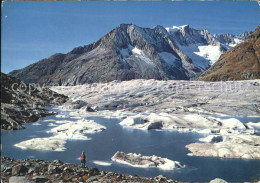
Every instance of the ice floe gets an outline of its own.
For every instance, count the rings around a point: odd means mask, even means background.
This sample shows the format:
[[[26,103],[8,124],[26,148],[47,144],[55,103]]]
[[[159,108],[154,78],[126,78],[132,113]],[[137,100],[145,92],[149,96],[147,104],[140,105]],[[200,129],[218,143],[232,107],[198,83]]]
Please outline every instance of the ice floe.
[[[59,126],[53,123],[49,123],[48,126]]]
[[[231,134],[227,135],[210,135],[207,137],[199,139],[201,141],[206,143],[196,143],[190,144],[186,146],[186,147],[192,152],[187,155],[204,156],[220,157],[225,158],[235,158],[256,159],[260,159],[260,136],[244,134]]]
[[[131,153],[126,153],[117,151],[111,159],[116,162],[119,163],[135,167],[146,168],[157,168],[165,170],[171,170],[183,168],[186,166],[177,161],[173,161],[166,158],[159,157],[154,155],[152,156],[142,156],[141,154]]]
[[[91,120],[81,119],[83,120],[72,121],[68,123],[63,124],[51,129],[52,130],[46,131],[49,133],[55,133],[56,135],[56,137],[58,137],[62,139],[69,139],[88,140],[89,138],[83,134],[87,133],[91,133],[98,132],[102,131],[106,129],[106,127],[95,122]]]
[[[94,160],[93,163],[97,165],[106,166],[111,166],[112,163],[110,162],[104,161]]]
[[[106,127],[97,123],[92,120],[87,120],[83,118],[80,119],[71,121],[67,120],[57,121],[54,123],[49,122],[48,126],[55,126],[46,132],[48,133],[52,133],[54,135],[50,137],[38,138],[34,138],[15,144],[15,146],[24,149],[33,149],[37,150],[54,151],[63,151],[67,148],[65,148],[66,140],[91,140],[86,134],[98,132],[100,132],[106,129]]]
[[[64,139],[58,138],[54,136],[53,137],[43,138],[34,138],[24,141],[21,142],[14,145],[14,146],[18,147],[22,149],[30,149],[37,150],[54,151],[63,151],[67,148],[64,147],[64,145],[66,142]]]
[[[37,126],[42,125],[40,123],[36,122],[34,123],[32,123],[32,125]]]
[[[139,114],[126,117],[121,123],[119,124],[126,128],[147,129],[145,130],[156,129],[162,129],[182,131],[191,131],[201,133],[220,133],[220,132],[224,133],[227,131],[232,133],[239,132],[249,132],[250,134],[251,130],[247,130],[244,124],[238,120],[233,118],[229,119],[221,119],[208,116],[204,116],[195,114],[181,115],[179,114],[173,115],[165,113],[155,114],[154,112],[149,114]]]

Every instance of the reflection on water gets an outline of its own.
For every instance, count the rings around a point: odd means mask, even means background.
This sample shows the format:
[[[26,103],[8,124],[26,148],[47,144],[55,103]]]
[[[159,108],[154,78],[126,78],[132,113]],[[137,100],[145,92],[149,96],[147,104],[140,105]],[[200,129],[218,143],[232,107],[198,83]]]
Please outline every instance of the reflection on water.
[[[110,171],[147,176],[155,176],[162,174],[175,180],[192,181],[208,181],[217,177],[233,182],[238,181],[251,181],[252,178],[260,178],[260,160],[226,159],[206,157],[193,157],[187,156],[188,151],[184,146],[194,142],[205,135],[193,133],[184,133],[169,131],[150,130],[150,131],[130,129],[123,129],[118,123],[121,121],[117,119],[110,119],[98,117],[87,117],[107,127],[106,131],[87,135],[93,139],[88,141],[78,140],[68,140],[65,146],[67,150],[63,152],[42,151],[30,150],[23,150],[13,146],[13,145],[22,141],[30,139],[34,137],[48,137],[53,135],[45,132],[51,129],[57,120],[61,121],[66,120],[77,120],[74,118],[61,118],[54,116],[47,116],[44,121],[38,121],[36,125],[27,124],[26,129],[17,131],[8,131],[2,132],[2,156],[7,156],[13,158],[30,158],[50,160],[60,159],[64,162],[80,164],[79,157],[82,151],[86,152],[87,165],[90,167],[96,167],[101,170]],[[140,153],[146,156],[154,155],[166,158],[186,164],[188,167],[181,170],[167,171],[156,169],[135,168],[128,166],[112,162],[111,158],[117,151]]]

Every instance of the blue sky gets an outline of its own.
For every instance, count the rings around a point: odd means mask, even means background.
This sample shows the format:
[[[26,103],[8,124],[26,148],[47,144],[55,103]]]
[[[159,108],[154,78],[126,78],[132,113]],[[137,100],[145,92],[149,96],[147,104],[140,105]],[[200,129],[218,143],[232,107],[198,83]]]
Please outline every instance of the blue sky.
[[[2,10],[2,26],[1,71],[7,73],[13,70],[22,68],[41,59],[48,57],[56,53],[67,53],[75,47],[89,44],[97,40],[121,23],[132,23],[139,26],[152,28],[156,25],[161,25],[167,27],[174,25],[181,25],[188,24],[192,27],[198,29],[207,29],[212,33],[226,33],[239,34],[248,31],[252,31],[256,28],[260,21],[260,10],[257,2],[241,1],[233,1],[193,2],[189,1],[177,2],[166,1],[148,2],[109,2],[77,1],[73,2],[63,1],[54,2],[46,1],[38,2],[24,1],[18,2],[4,2]]]

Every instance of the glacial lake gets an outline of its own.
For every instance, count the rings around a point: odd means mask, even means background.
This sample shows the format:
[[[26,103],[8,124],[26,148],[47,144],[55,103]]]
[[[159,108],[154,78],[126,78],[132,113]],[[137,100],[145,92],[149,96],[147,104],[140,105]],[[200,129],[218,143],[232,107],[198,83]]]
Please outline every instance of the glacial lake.
[[[172,131],[149,130],[149,131],[133,129],[126,129],[117,124],[121,121],[118,119],[94,117],[85,117],[91,119],[100,124],[104,125],[107,129],[101,132],[86,135],[93,140],[69,140],[65,145],[66,151],[61,152],[30,150],[23,150],[14,146],[16,143],[36,137],[48,137],[53,135],[45,132],[53,127],[48,126],[48,122],[40,120],[34,126],[34,123],[24,125],[27,129],[15,131],[2,131],[1,135],[2,149],[2,156],[6,156],[11,158],[24,159],[35,159],[54,160],[58,159],[68,163],[80,164],[79,156],[83,150],[86,154],[86,165],[89,167],[96,167],[101,171],[110,171],[142,176],[153,177],[161,174],[169,178],[176,180],[197,182],[200,181],[208,181],[218,177],[230,182],[245,181],[249,181],[260,178],[260,160],[232,159],[227,159],[207,157],[195,157],[187,156],[188,151],[184,146],[191,143],[197,142],[199,138],[207,136],[207,135],[188,132],[183,133]],[[167,158],[188,165],[185,169],[166,171],[153,168],[149,169],[137,168],[112,162],[111,157],[118,151],[122,151],[128,153],[140,153],[146,156],[154,155]],[[75,118],[59,118],[55,116],[48,116],[43,120],[75,120]],[[113,163],[109,166],[103,166],[92,163],[93,161],[103,161]],[[259,119],[238,118],[244,122],[254,121],[259,121]]]

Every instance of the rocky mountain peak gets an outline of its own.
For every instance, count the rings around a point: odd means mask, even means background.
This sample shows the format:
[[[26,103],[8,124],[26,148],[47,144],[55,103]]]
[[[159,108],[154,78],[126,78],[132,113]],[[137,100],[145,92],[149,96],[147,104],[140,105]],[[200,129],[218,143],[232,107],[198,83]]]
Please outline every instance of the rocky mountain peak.
[[[206,30],[197,30],[192,28],[188,25],[180,26],[174,26],[169,28],[158,25],[152,28],[143,28],[133,24],[120,24],[104,36],[95,42],[91,44],[75,48],[66,54],[58,54],[42,60],[31,65],[23,69],[11,72],[10,74],[19,78],[27,82],[39,83],[43,84],[56,83],[63,85],[74,85],[86,83],[103,82],[115,80],[146,79],[195,79],[213,63],[217,60],[220,55],[229,47],[220,41],[220,38],[226,40],[228,36],[219,36],[219,40]],[[230,39],[234,38],[231,35]]]
[[[185,35],[186,34],[190,34],[190,30],[191,30],[189,25],[184,25],[182,26],[181,27],[181,32]]]

